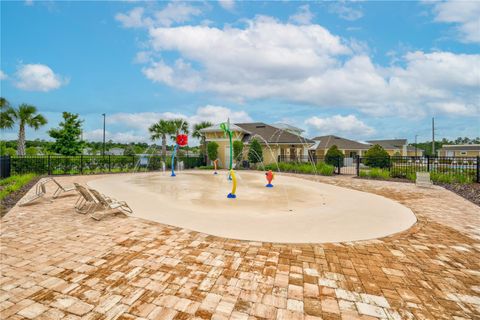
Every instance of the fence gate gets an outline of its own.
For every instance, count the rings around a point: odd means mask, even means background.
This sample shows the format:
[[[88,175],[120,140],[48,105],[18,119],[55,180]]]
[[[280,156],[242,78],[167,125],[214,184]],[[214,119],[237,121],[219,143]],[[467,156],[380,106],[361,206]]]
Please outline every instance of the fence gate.
[[[10,177],[11,173],[11,161],[10,156],[6,155],[8,156],[0,156],[0,178],[2,179]]]

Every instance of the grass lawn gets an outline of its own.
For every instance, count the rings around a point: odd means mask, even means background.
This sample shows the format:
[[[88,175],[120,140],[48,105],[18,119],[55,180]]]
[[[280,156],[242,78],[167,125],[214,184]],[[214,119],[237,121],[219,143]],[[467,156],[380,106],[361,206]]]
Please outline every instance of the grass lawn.
[[[26,186],[38,176],[34,174],[25,174],[23,175],[15,175],[5,179],[0,180],[0,216],[3,216],[6,212],[8,207],[11,207],[11,202],[14,201],[19,200],[28,189],[24,190],[23,186]],[[6,201],[11,200],[13,201]]]

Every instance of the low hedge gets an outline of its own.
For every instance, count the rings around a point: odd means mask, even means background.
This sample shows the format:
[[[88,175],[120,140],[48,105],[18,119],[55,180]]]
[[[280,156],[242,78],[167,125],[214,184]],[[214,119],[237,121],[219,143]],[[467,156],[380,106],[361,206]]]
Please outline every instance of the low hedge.
[[[301,173],[308,174],[318,174],[326,176],[332,176],[334,173],[335,167],[324,163],[317,163],[316,165],[308,163],[297,163],[281,162],[277,164],[270,164],[258,169],[277,171],[284,172]]]

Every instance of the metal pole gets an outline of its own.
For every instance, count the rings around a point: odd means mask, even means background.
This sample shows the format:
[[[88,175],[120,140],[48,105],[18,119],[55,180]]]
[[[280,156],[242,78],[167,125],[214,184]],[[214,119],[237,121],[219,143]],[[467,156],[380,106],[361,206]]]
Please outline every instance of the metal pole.
[[[435,128],[434,117],[432,117],[432,156],[435,156]]]
[[[105,113],[101,114],[103,115],[103,156],[105,156],[105,127],[106,119],[106,115]]]
[[[476,182],[479,183],[480,183],[480,156],[477,156],[476,161]]]
[[[417,140],[418,134],[416,134],[415,137],[415,158],[417,158]]]

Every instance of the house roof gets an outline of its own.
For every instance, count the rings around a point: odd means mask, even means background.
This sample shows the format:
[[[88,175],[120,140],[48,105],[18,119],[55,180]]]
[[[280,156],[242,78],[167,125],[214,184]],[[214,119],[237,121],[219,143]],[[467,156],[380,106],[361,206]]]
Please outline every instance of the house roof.
[[[220,127],[221,124],[219,123],[206,128],[201,129],[200,132],[204,133],[205,132],[215,132],[222,131],[222,129]],[[230,129],[233,131],[248,133],[250,133],[249,132],[240,127],[235,124],[230,124]]]
[[[415,149],[415,146],[408,145],[407,147],[407,151],[410,151],[415,152],[413,151],[417,150],[417,152],[423,152],[424,150],[418,147]]]
[[[466,144],[462,145],[443,145],[441,149],[439,150],[452,150],[471,151],[480,151],[480,144]]]
[[[369,143],[374,145],[377,144],[381,146],[385,149],[397,149],[401,148],[405,145],[407,144],[407,139],[388,139],[386,140],[372,140],[366,141]]]
[[[371,145],[362,143],[352,140],[347,139],[332,135],[328,135],[324,136],[319,136],[312,139],[319,142],[313,149],[328,149],[335,144],[339,149],[348,150],[360,150],[360,149],[364,150],[369,149]]]
[[[247,143],[256,137],[260,137],[260,144],[265,142],[275,144],[303,144],[305,143],[312,144],[315,142],[313,140],[306,138],[286,130],[282,129],[260,122],[254,123],[236,123],[237,126],[241,128],[246,132],[242,141]]]
[[[296,132],[301,133],[305,131],[305,130],[302,129],[289,124],[283,123],[276,123],[271,126],[273,126],[277,128],[286,130],[294,133]]]

